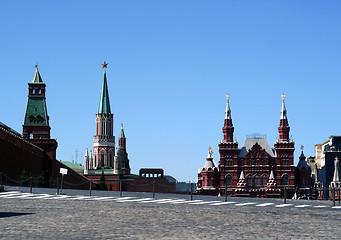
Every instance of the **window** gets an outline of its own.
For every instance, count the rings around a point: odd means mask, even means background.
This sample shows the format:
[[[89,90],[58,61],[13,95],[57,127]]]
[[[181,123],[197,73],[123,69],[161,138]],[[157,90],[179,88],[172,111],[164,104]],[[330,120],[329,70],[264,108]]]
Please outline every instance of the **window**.
[[[267,182],[266,179],[266,175],[263,175],[262,178],[262,185],[265,186],[266,186]]]
[[[288,176],[286,175],[284,175],[282,179],[282,185],[285,185],[283,186],[288,185]]]
[[[103,167],[104,167],[104,156],[105,155],[101,154],[101,159],[100,166]]]
[[[255,186],[259,186],[260,184],[260,180],[258,175],[256,175],[255,178]]]
[[[231,186],[232,184],[232,179],[231,175],[228,175],[226,178],[226,184],[227,186]]]
[[[211,180],[210,176],[207,180],[208,184],[208,186],[211,186]]]
[[[302,185],[304,186],[306,183],[305,179],[306,178],[302,177],[301,182]]]
[[[247,178],[247,186],[252,186],[252,180],[251,175],[248,175]]]

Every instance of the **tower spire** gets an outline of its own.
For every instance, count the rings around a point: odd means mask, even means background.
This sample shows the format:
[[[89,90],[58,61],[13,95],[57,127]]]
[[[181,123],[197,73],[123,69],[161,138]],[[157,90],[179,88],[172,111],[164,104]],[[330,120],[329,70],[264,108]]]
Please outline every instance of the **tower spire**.
[[[286,95],[282,94],[282,107],[281,111],[280,124],[278,128],[279,134],[279,141],[282,142],[288,142],[289,140],[289,136],[290,128],[288,123],[286,107],[285,108],[285,103],[284,98],[285,100]]]
[[[285,94],[280,95],[282,96],[282,105],[281,114],[281,118],[279,119],[287,119],[287,115],[286,111],[285,104],[284,100],[286,96]]]
[[[229,104],[229,94],[227,94],[226,97],[227,97],[227,101],[225,113],[225,119],[231,119],[231,112]]]
[[[104,60],[103,67],[102,67],[104,70],[104,76],[103,80],[101,93],[99,106],[98,113],[99,114],[109,114],[111,113],[109,97],[107,82],[106,74],[106,70],[108,63],[107,64]]]
[[[228,94],[226,95],[227,99],[227,103],[225,112],[225,116],[223,130],[223,134],[224,136],[223,141],[226,142],[233,142],[233,136],[234,128],[232,123],[231,112],[229,102],[230,95]]]
[[[123,124],[121,124],[121,131],[120,138],[124,138],[125,139],[124,129],[123,128]]]

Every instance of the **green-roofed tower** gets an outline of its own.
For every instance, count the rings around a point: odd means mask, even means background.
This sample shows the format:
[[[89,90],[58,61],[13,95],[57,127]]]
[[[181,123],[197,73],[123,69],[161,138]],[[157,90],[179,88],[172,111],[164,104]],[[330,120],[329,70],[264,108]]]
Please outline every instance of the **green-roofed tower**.
[[[111,112],[109,98],[107,80],[106,74],[106,70],[108,63],[104,62],[103,66],[104,70],[104,76],[103,80],[101,93],[100,98],[100,102],[98,112],[96,115],[96,134],[94,137],[93,165],[88,168],[91,169],[99,169],[104,168],[109,169],[114,167],[115,145],[115,138],[113,134],[113,115]]]
[[[120,161],[121,170],[122,174],[130,174],[130,166],[128,156],[128,154],[126,150],[126,138],[124,132],[123,125],[122,123],[121,133],[119,139],[119,147],[117,152],[118,156],[118,158],[121,162]]]
[[[46,86],[42,79],[36,64],[36,71],[34,76],[32,80],[28,85],[28,99],[26,111],[24,120],[23,129],[23,134],[24,138],[29,139],[50,139],[50,134],[49,117],[47,113],[45,90]]]

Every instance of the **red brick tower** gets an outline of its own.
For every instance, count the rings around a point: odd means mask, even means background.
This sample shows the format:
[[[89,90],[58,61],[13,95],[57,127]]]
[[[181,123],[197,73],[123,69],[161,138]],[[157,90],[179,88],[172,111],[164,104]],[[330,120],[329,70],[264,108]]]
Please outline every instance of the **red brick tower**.
[[[279,134],[279,138],[274,145],[276,154],[275,162],[276,170],[273,168],[276,181],[278,186],[285,186],[289,188],[294,188],[295,181],[294,172],[294,156],[295,144],[293,140],[289,139],[289,135],[290,129],[288,122],[287,113],[284,100],[286,95],[282,94],[282,106],[280,122],[278,129]]]
[[[96,169],[105,168],[110,169],[114,167],[115,145],[115,138],[113,134],[113,114],[111,113],[109,97],[107,82],[106,74],[106,70],[108,63],[104,62],[103,66],[104,70],[104,75],[101,94],[99,107],[98,112],[96,115],[96,134],[94,137],[94,150],[93,154],[94,156],[93,165],[91,169]]]
[[[235,168],[234,166],[238,165],[238,142],[233,139],[234,128],[232,122],[231,112],[229,102],[229,94],[227,94],[227,103],[225,113],[224,125],[222,129],[223,131],[223,138],[219,144],[219,149],[220,157],[219,166],[220,174],[219,178],[220,192],[224,192],[226,181],[230,185],[237,185],[238,181],[238,177],[240,173],[235,174]]]

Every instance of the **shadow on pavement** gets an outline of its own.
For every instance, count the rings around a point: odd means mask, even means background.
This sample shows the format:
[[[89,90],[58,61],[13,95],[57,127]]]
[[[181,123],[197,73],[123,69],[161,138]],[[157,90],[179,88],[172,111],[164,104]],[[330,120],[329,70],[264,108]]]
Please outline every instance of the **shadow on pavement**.
[[[25,213],[9,212],[0,212],[0,218],[10,217],[17,216],[26,215],[35,214],[33,213]]]

